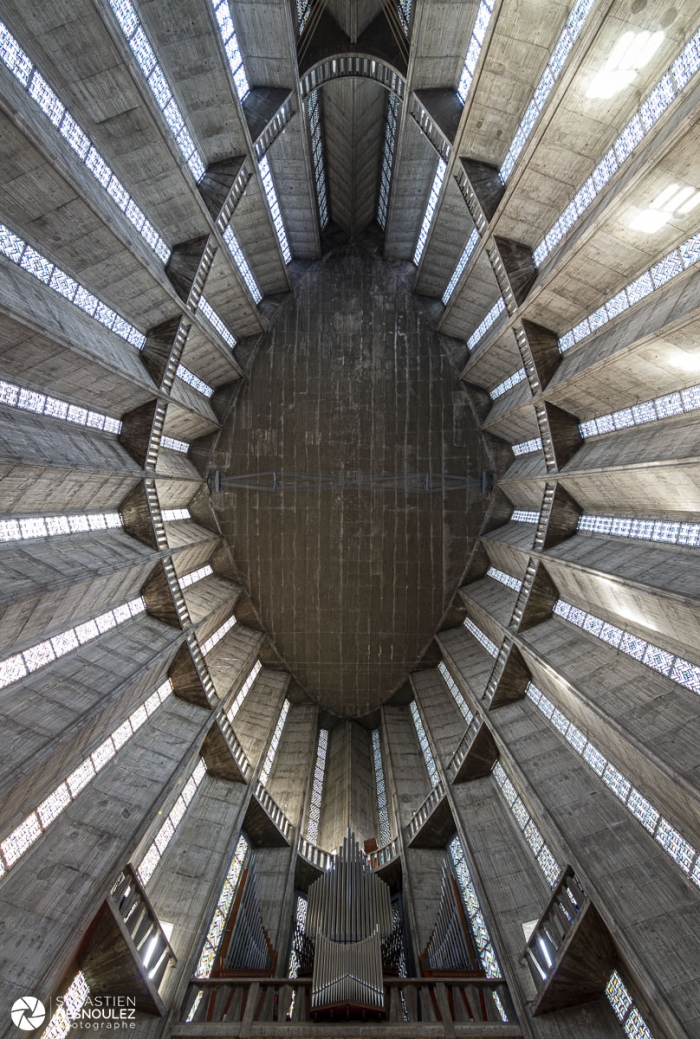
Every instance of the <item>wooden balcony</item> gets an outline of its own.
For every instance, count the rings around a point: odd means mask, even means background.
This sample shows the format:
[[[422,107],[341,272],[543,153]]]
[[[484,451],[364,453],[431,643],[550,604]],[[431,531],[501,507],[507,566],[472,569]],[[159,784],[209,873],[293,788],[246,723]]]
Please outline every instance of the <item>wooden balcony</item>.
[[[420,848],[444,848],[447,841],[454,833],[456,828],[449,803],[447,799],[442,780],[433,789],[414,815],[406,829],[406,842],[408,846]]]
[[[448,771],[452,778],[452,783],[460,783],[476,779],[490,774],[499,755],[493,736],[489,728],[479,716],[474,716],[456,750],[450,763]]]
[[[610,935],[595,907],[570,867],[565,872],[527,943],[525,956],[537,989],[537,995],[532,1005],[532,1014],[540,1014],[597,999],[602,995],[615,963],[615,949]]]
[[[507,986],[503,981],[479,978],[384,978],[385,1020],[379,1023],[364,1021],[320,1021],[304,1028],[304,1023],[310,1021],[311,979],[240,979],[192,980],[187,990],[179,1021],[172,1030],[172,1037],[258,1037],[307,1036],[312,1029],[316,1039],[346,1039],[355,1032],[364,1039],[393,1039],[398,1036],[415,1037],[418,1023],[421,1035],[430,1039],[472,1037],[518,1037],[522,1035]]]
[[[135,998],[137,1009],[149,1013],[162,1015],[165,1009],[159,993],[169,966],[174,966],[176,958],[133,868],[128,864],[121,873],[89,930],[79,963],[93,996],[131,996]]]
[[[210,729],[202,747],[202,755],[206,763],[209,774],[234,782],[245,783],[251,769],[245,753],[242,748],[226,715],[222,714]]]
[[[248,806],[243,824],[243,828],[255,847],[289,847],[292,843],[294,828],[282,810],[276,803],[265,787],[258,781]]]

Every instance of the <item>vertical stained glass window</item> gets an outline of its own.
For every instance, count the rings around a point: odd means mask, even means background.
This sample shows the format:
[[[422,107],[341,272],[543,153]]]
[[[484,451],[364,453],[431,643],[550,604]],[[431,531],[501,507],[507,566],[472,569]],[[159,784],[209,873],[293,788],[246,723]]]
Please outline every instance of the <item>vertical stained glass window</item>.
[[[195,978],[208,978],[215,963],[221,941],[231,907],[233,903],[249,848],[249,843],[245,836],[241,834],[237,843],[210,925],[200,957],[195,970]]]
[[[267,156],[264,156],[258,163],[268,204],[284,261],[287,264],[291,262],[291,254],[272,176]]]
[[[397,8],[400,22],[403,30],[406,36],[409,36],[411,9],[412,9],[412,0],[397,0]]]
[[[561,868],[545,841],[542,835],[516,791],[500,761],[493,768],[493,774],[499,789],[525,838],[527,843],[535,858],[540,869],[552,888],[556,887],[562,872]]]
[[[0,23],[0,58],[40,108],[99,184],[105,190],[141,236],[164,264],[170,258],[170,250],[121,183],[87,136],[22,49],[4,24]],[[132,6],[125,0],[130,11]]]
[[[436,787],[440,781],[439,775],[428,741],[424,728],[422,720],[415,701],[412,701],[410,705],[411,714],[420,746],[432,786]]]
[[[241,102],[245,100],[250,90],[246,75],[229,5],[228,0],[212,0],[212,6],[226,54],[235,89],[238,97]]]
[[[185,123],[182,113],[173,95],[166,77],[158,62],[145,30],[139,20],[130,0],[109,0],[117,21],[133,53],[137,63],[172,135],[196,182],[200,182],[205,172],[205,166]]]
[[[307,99],[307,110],[311,135],[313,164],[320,225],[322,230],[326,227],[328,220],[328,212],[325,173],[324,168],[323,146],[321,129],[318,90],[313,90]]]
[[[388,99],[387,119],[385,127],[384,141],[377,221],[382,229],[385,230],[388,212],[388,205],[395,147],[397,128],[401,102],[395,92],[390,92]]]
[[[455,682],[453,677],[443,660],[441,661],[438,668],[468,726],[474,717]]]
[[[307,839],[312,845],[317,845],[323,790],[329,734],[328,730],[320,729],[318,738],[310,807],[307,831]]]
[[[296,6],[298,27],[299,37],[303,34],[307,24],[311,9],[312,0],[296,0]]]
[[[372,747],[378,812],[380,845],[384,848],[391,840],[391,832],[388,809],[385,778],[384,774],[380,733],[379,729],[374,729],[372,733]]]
[[[445,161],[440,157],[438,164],[422,223],[413,259],[414,264],[418,265],[422,256],[440,195],[447,167]]]
[[[653,1039],[653,1036],[632,998],[618,971],[613,971],[605,990],[606,996],[619,1022],[630,1039]]]
[[[232,722],[242,705],[247,695],[254,683],[262,667],[261,663],[258,659],[247,677],[231,706],[226,712],[228,720]]]
[[[290,702],[286,698],[279,716],[260,776],[259,782],[265,787],[267,785],[279,744],[290,706]]]
[[[502,972],[494,950],[493,943],[484,918],[462,844],[457,833],[448,845],[448,851],[463,903],[468,916],[471,930],[482,967],[488,978],[503,978]],[[508,1018],[498,995],[495,991],[492,995],[502,1021],[507,1022]]]
[[[207,771],[205,761],[200,758],[167,817],[160,827],[153,841],[141,861],[137,869],[137,873],[141,882],[145,887],[152,876],[166,848],[172,839],[188,807]]]
[[[505,183],[510,175],[521,152],[534,127],[550,93],[566,62],[568,56],[584,24],[594,5],[595,0],[576,0],[566,24],[559,37],[546,67],[512,141],[506,158],[499,172],[501,180]]]
[[[486,34],[493,12],[495,0],[481,0],[467,51],[457,92],[463,104],[466,103],[470,90]]]

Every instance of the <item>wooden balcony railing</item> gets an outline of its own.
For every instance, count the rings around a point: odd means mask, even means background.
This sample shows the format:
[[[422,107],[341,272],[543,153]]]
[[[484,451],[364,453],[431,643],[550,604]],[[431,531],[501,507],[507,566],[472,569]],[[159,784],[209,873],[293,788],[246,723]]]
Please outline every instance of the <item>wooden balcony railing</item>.
[[[255,799],[282,836],[287,844],[291,844],[293,829],[292,823],[289,820],[262,783],[259,780],[256,784],[254,794]]]
[[[448,771],[453,783],[459,783],[489,775],[498,757],[498,749],[488,726],[483,721],[480,716],[476,715],[472,719],[451,760]]]
[[[163,930],[132,866],[128,864],[120,875],[110,893],[110,899],[115,906],[131,938],[142,965],[148,973],[148,977],[155,989],[159,989],[168,966],[176,963],[176,958]]]
[[[437,785],[433,788],[419,808],[418,808],[407,827],[408,842],[411,843],[430,816],[438,806],[446,794],[441,780]]]
[[[310,842],[305,838],[301,836],[299,841],[298,852],[307,862],[314,866],[319,870],[324,871],[330,868],[333,860],[332,854],[318,847]]]
[[[506,983],[498,979],[466,978],[422,979],[385,978],[385,1018],[381,1023],[356,1022],[361,1037],[415,1036],[417,1023],[432,1023],[431,1037],[518,1037],[522,1035]],[[238,979],[193,980],[187,990],[179,1021],[173,1028],[172,1037],[220,1036],[236,1037],[300,1035],[299,1025],[310,1020],[312,979]],[[316,1022],[311,1027],[318,1036],[347,1036],[352,1033],[352,1023],[344,1020]]]
[[[532,1006],[533,1014],[543,1013],[599,998],[602,994],[615,962],[615,950],[611,937],[591,900],[571,868],[567,868],[526,944],[525,957],[538,991]]]
[[[136,1008],[147,1013],[162,1015],[165,1010],[159,991],[164,982],[168,967],[175,964],[176,958],[153,909],[133,868],[128,864],[120,874],[89,929],[84,946],[79,955],[79,964],[93,996],[128,996],[134,998]]]
[[[396,838],[386,845],[372,852],[367,855],[368,862],[372,869],[376,871],[381,869],[385,866],[394,861],[399,857],[399,850]]]

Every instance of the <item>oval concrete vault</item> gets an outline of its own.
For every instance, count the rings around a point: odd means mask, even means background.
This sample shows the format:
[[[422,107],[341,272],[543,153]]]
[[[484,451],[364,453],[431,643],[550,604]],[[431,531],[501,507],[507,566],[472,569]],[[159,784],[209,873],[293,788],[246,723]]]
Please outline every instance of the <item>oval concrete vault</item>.
[[[374,710],[405,680],[434,633],[458,585],[489,500],[481,491],[481,472],[488,467],[483,441],[444,337],[437,336],[421,302],[411,292],[412,266],[380,259],[370,237],[360,244],[341,245],[310,268],[257,347],[249,377],[216,443],[211,462],[222,474],[222,490],[213,498],[220,523],[267,630],[291,670],[312,698],[339,715],[358,716]]]

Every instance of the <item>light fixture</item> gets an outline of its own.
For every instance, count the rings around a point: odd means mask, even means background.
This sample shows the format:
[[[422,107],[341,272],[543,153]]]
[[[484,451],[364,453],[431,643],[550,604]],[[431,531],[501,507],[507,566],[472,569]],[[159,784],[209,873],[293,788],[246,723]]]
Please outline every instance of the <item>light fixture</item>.
[[[644,67],[652,59],[666,35],[661,31],[653,33],[645,30],[637,33],[633,31],[623,33],[615,45],[603,67],[593,78],[586,93],[587,98],[607,99],[611,98],[631,84],[635,78],[638,70]]]
[[[650,234],[654,233],[664,226],[675,216],[682,216],[692,211],[700,202],[700,192],[691,186],[680,186],[673,182],[661,192],[648,208],[637,212],[630,222],[631,229]]]

